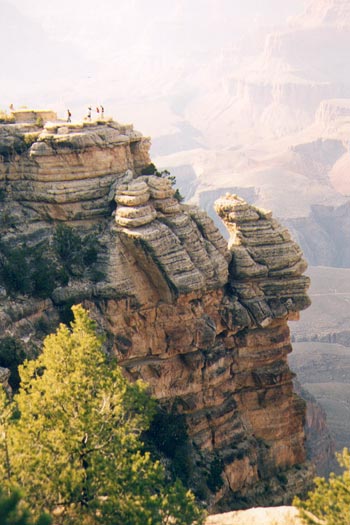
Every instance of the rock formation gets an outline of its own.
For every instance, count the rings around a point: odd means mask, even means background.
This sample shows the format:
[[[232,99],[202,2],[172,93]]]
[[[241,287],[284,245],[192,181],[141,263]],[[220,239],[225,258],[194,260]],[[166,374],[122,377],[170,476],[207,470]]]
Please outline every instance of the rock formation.
[[[196,207],[178,203],[169,179],[153,175],[143,175],[142,171],[150,162],[148,154],[149,141],[131,128],[111,121],[71,124],[53,121],[39,128],[32,122],[0,125],[1,242],[8,247],[20,245],[34,248],[45,240],[48,253],[52,252],[58,224],[67,224],[90,237],[95,236],[99,249],[96,259],[104,277],[94,281],[88,271],[82,275],[74,271],[51,292],[38,298],[13,293],[2,283],[1,293],[0,322],[2,337],[16,337],[29,349],[42,338],[43,321],[55,325],[71,303],[83,301],[107,335],[106,347],[118,360],[128,377],[147,381],[160,406],[158,426],[155,430],[160,452],[179,465],[183,476],[201,499],[208,501],[211,509],[240,508],[256,504],[281,504],[290,502],[293,495],[305,491],[311,473],[305,463],[304,430],[305,404],[293,391],[292,375],[286,359],[291,347],[287,322],[298,318],[298,312],[310,304],[306,293],[310,280],[302,275],[306,267],[299,248],[291,239],[287,231],[273,219],[270,213],[251,206],[235,195],[227,195],[216,202],[216,210],[230,233],[229,246],[207,215]]]
[[[121,126],[116,123],[100,124],[96,122],[68,123],[55,121],[47,123],[42,130],[31,123],[25,123],[2,126],[0,130],[1,154],[3,158],[0,174],[0,183],[11,192],[12,199],[26,209],[32,221],[47,220],[91,220],[95,217],[110,214],[109,205],[113,200],[116,183],[121,182],[149,162],[148,151],[149,141],[133,130],[132,126]]]
[[[246,510],[223,513],[223,514],[209,516],[204,525],[277,525],[303,525],[303,524],[298,511],[295,507],[282,506],[284,507],[262,508],[254,508]]]

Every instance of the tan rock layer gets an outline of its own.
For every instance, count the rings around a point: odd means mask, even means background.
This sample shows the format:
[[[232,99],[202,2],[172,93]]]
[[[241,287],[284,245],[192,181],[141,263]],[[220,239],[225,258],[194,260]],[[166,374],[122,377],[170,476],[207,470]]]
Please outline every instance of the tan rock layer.
[[[267,326],[273,318],[285,317],[290,313],[297,312],[306,308],[311,304],[307,294],[307,290],[309,286],[309,278],[302,275],[307,266],[299,246],[291,240],[289,234],[272,216],[271,212],[260,210],[248,204],[236,195],[229,194],[215,202],[215,209],[231,233],[229,247],[232,254],[232,259],[230,267],[230,284],[237,294],[239,300],[246,307],[254,322],[261,326]]]
[[[206,220],[192,208],[180,205],[177,200],[171,197],[174,193],[170,180],[155,176],[144,176],[117,186],[115,199],[117,204],[115,216],[116,223],[121,228],[121,236],[145,273],[154,275],[160,272],[168,283],[169,293],[165,294],[170,297],[175,294],[214,288],[224,285],[227,280],[228,268],[228,255],[227,248],[211,220]],[[141,251],[147,253],[146,259]]]
[[[113,351],[129,377],[133,379],[141,378],[149,383],[154,394],[169,411],[175,409],[185,415],[191,442],[200,453],[202,460],[210,463],[213,457],[219,457],[223,463],[222,476],[225,484],[213,508],[223,508],[236,498],[246,498],[250,503],[266,501],[261,494],[263,486],[270,486],[271,479],[279,472],[284,472],[284,488],[281,494],[278,482],[273,495],[269,492],[269,500],[278,503],[290,501],[292,496],[288,488],[298,486],[299,492],[305,483],[305,469],[294,470],[305,462],[304,433],[303,428],[305,412],[304,402],[293,393],[292,375],[287,362],[287,355],[291,350],[288,327],[285,320],[273,321],[269,327],[243,331],[234,326],[230,331],[220,314],[220,306],[226,299],[220,290],[204,294],[182,295],[176,303],[163,304],[133,311],[112,300],[105,303],[105,308],[96,315],[102,314],[105,326],[113,341]]]
[[[13,200],[36,211],[39,219],[49,219],[68,220],[96,218],[110,213],[110,206],[115,194],[110,190],[134,175],[150,162],[148,151],[150,141],[131,128],[127,129],[112,122],[106,122],[99,125],[65,127],[66,133],[62,133],[62,128],[52,125],[50,130],[44,129],[40,134],[35,127],[28,133],[28,124],[8,126],[0,126],[0,178],[7,182],[6,189]]]
[[[230,286],[224,293],[217,277],[213,280],[213,255],[221,260],[225,272],[229,259],[218,234],[198,210],[190,207],[181,207],[183,212],[162,218],[160,214],[152,223],[136,229],[122,229],[130,253],[139,261],[137,249],[148,252],[148,258],[142,263],[145,274],[152,274],[152,264],[159,267],[180,294],[177,299],[170,292],[164,304],[124,314],[110,301],[102,315],[108,320],[108,331],[114,334],[114,351],[131,379],[142,378],[150,384],[155,395],[169,411],[175,408],[185,414],[190,438],[195,447],[206,458],[219,457],[223,465],[222,475],[225,485],[217,495],[217,506],[240,499],[252,502],[264,501],[261,491],[263,485],[275,503],[290,501],[291,491],[300,491],[308,478],[307,471],[299,466],[305,462],[304,434],[305,404],[293,394],[292,375],[287,362],[287,355],[291,349],[287,319],[310,304],[307,295],[308,279],[301,275],[305,268],[300,250],[268,212],[261,212],[234,196],[228,196],[218,204],[218,211],[228,223],[233,236],[229,244],[232,257],[228,279]],[[280,485],[275,475],[283,471],[284,493],[279,492]],[[210,281],[217,290],[209,291]],[[213,250],[202,250],[207,245]],[[239,233],[247,226],[243,236]]]

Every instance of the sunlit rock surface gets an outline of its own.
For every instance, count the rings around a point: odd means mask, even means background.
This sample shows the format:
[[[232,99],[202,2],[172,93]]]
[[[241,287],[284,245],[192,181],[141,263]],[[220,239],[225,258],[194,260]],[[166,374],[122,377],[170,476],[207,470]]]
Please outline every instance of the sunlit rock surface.
[[[286,507],[262,508],[254,508],[243,511],[230,512],[218,515],[209,516],[206,521],[206,525],[285,525],[302,525],[303,521],[299,518],[297,509],[293,507]]]

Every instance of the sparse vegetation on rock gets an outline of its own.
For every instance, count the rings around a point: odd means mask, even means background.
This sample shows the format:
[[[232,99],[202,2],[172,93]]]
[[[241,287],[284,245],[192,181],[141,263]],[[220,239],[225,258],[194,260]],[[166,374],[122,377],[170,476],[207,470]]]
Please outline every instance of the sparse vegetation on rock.
[[[46,243],[33,247],[29,247],[24,244],[14,247],[5,243],[1,243],[0,270],[0,281],[5,287],[8,293],[12,295],[21,294],[44,298],[49,297],[57,284],[62,283],[62,276],[53,259],[48,255],[49,249]]]
[[[91,235],[81,236],[78,231],[64,224],[59,224],[54,232],[53,243],[54,251],[63,268],[68,274],[75,275],[82,275],[87,268],[96,263],[98,254],[98,241],[96,235]]]
[[[14,246],[5,242],[0,242],[1,253],[0,258],[0,282],[6,289],[9,294],[13,296],[20,294],[43,298],[50,297],[56,286],[66,286],[71,278],[77,277],[90,279],[95,282],[104,279],[104,272],[96,266],[99,248],[98,240],[94,234],[86,235],[80,235],[78,231],[65,225],[59,225],[54,232],[52,246],[48,241],[44,241],[34,246],[29,246],[24,243]]]
[[[176,178],[175,176],[170,174],[169,170],[165,170],[159,171],[156,167],[154,163],[150,163],[150,164],[141,170],[141,174],[144,175],[155,175],[155,176],[168,179],[171,183],[172,187],[176,185]],[[181,194],[178,188],[177,187],[174,194],[174,198],[180,202],[181,202],[185,199],[184,198]]]

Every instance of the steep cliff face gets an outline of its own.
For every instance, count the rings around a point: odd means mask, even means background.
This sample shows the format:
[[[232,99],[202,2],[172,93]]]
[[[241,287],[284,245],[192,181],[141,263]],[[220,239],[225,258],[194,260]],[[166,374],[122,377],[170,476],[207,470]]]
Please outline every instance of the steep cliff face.
[[[307,390],[300,385],[299,381],[295,378],[294,385],[296,393],[302,397],[306,403],[306,421],[305,428],[307,456],[315,467],[315,471],[318,476],[328,477],[330,473],[339,471],[339,466],[336,460],[335,455],[336,443],[329,425],[329,419],[325,411],[318,400]],[[292,369],[297,370],[293,368],[293,359],[292,362]]]
[[[305,248],[305,255],[311,265],[319,266],[332,266],[336,268],[349,268],[350,260],[349,236],[350,214],[350,203],[348,202],[340,206],[330,206],[316,205],[312,206],[308,217],[303,217],[286,221],[292,230],[297,232],[295,236],[299,238],[300,242]]]
[[[15,337],[29,347],[40,339],[43,318],[55,325],[68,304],[82,300],[107,334],[107,349],[116,356],[128,377],[147,381],[161,408],[153,436],[162,454],[176,464],[182,476],[213,509],[239,508],[251,505],[288,503],[295,493],[304,492],[311,473],[305,465],[304,431],[305,403],[293,392],[292,377],[287,360],[291,347],[287,322],[298,318],[298,312],[308,306],[308,278],[302,275],[306,267],[300,250],[283,228],[266,212],[249,205],[237,196],[227,195],[216,202],[216,210],[231,234],[228,245],[207,215],[196,207],[180,204],[175,198],[170,181],[165,178],[141,175],[142,168],[149,164],[148,150],[149,142],[129,126],[103,121],[77,125],[53,122],[38,130],[30,124],[3,125],[0,130],[0,153],[2,241],[11,246],[20,243],[35,247],[45,240],[50,251],[57,225],[64,222],[97,239],[99,248],[98,262],[104,276],[97,282],[84,275],[70,274],[68,282],[60,283],[47,297],[38,299],[11,293],[3,282],[0,321],[3,337]]]

